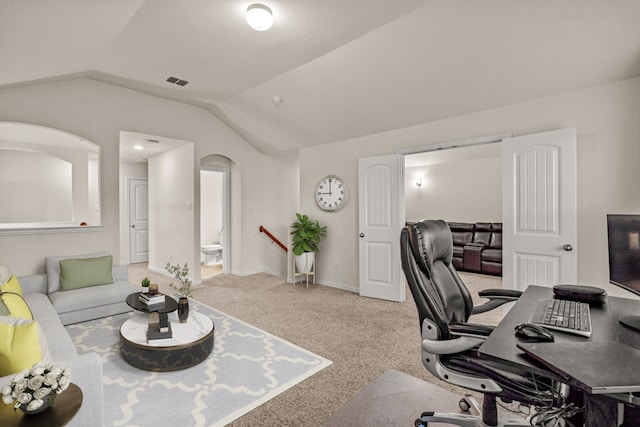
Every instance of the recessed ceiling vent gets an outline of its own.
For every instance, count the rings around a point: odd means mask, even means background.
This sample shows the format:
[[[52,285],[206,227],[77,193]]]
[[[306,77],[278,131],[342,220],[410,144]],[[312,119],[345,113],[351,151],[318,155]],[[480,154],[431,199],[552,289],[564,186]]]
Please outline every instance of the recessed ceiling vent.
[[[188,84],[189,82],[185,80],[172,76],[171,76],[166,79],[167,82],[181,86],[184,86]]]
[[[156,144],[160,143],[159,142],[159,140],[153,139],[146,139],[146,142]]]

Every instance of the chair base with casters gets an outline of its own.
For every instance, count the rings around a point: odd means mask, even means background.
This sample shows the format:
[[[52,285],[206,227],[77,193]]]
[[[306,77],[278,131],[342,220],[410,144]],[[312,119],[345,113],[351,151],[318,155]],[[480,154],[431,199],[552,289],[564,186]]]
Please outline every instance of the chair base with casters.
[[[469,412],[469,414],[463,413],[458,414],[452,413],[423,412],[420,418],[415,420],[415,427],[427,427],[430,422],[434,423],[438,422],[443,423],[454,424],[463,427],[486,427],[491,425],[483,422],[482,417],[483,410],[477,401],[473,396],[467,395],[459,401],[460,408],[465,412]],[[498,427],[531,427],[530,420],[511,414],[506,414],[497,424]],[[495,404],[495,399],[492,403]]]
[[[468,407],[471,413],[445,414],[425,411],[416,422],[416,426],[426,426],[431,422],[447,423],[466,427],[505,426],[532,426],[528,420],[513,414],[506,414],[498,421],[497,398],[509,402],[515,401],[527,406],[548,409],[562,407],[568,392],[568,387],[558,382],[524,373],[511,372],[508,366],[481,358],[477,350],[493,330],[493,326],[470,323],[468,319],[471,315],[488,311],[519,298],[521,291],[495,289],[481,291],[480,296],[489,300],[481,306],[474,306],[470,293],[458,275],[452,263],[453,244],[450,230],[446,222],[438,220],[424,220],[409,225],[403,229],[400,237],[402,267],[417,308],[420,322],[422,363],[429,372],[443,381],[484,394],[482,409],[470,396],[461,401],[461,409]]]

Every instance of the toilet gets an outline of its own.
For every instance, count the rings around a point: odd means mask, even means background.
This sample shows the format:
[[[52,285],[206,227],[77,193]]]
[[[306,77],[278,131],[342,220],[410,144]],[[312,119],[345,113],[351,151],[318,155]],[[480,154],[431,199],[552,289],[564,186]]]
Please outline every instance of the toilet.
[[[201,251],[205,256],[203,264],[209,266],[214,265],[222,260],[222,249],[223,249],[221,244],[211,244],[207,245],[201,245]]]

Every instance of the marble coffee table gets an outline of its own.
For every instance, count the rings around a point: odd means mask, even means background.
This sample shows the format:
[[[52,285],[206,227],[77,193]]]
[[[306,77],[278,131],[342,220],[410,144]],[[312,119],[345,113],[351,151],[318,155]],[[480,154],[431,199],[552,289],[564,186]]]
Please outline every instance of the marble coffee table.
[[[120,342],[121,354],[125,361],[136,368],[151,371],[164,372],[180,370],[193,366],[205,360],[213,350],[214,340],[214,323],[209,317],[197,312],[190,313],[186,323],[180,323],[175,312],[168,315],[172,331],[172,339],[147,342],[147,332],[149,315],[144,313],[137,313],[123,323],[120,329]]]

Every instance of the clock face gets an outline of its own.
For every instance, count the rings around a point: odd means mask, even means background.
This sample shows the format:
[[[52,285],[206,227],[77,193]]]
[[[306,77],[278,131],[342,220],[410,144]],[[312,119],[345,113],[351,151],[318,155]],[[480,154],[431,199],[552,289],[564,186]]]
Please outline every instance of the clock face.
[[[315,194],[316,203],[322,210],[333,211],[340,209],[346,202],[347,196],[347,187],[340,179],[334,176],[328,176],[324,178],[316,185]]]

